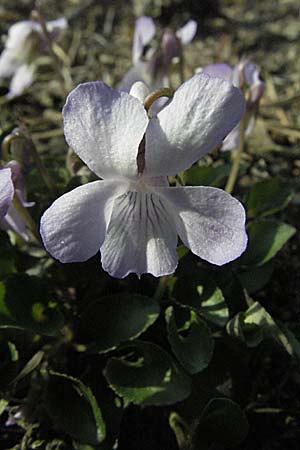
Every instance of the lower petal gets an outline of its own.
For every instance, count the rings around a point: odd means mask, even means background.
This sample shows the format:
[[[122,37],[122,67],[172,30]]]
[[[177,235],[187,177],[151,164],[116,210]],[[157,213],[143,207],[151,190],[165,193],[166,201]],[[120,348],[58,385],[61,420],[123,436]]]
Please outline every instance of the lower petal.
[[[27,242],[29,240],[29,236],[27,231],[26,226],[22,217],[15,207],[11,205],[6,215],[0,222],[0,227],[4,230],[10,230],[14,232],[20,236],[23,240]]]
[[[27,88],[32,84],[36,68],[35,64],[28,65],[23,63],[16,71],[12,79],[9,87],[9,91],[7,95],[8,98],[13,98],[22,94],[26,88]]]
[[[245,229],[245,212],[241,203],[223,190],[210,187],[193,187],[177,188],[159,188],[159,193],[169,201],[174,212],[174,217],[176,221],[177,231],[184,244],[194,253],[203,259],[211,263],[218,265],[223,265],[237,258],[243,253],[246,248],[247,242],[247,237]]]
[[[239,143],[240,137],[240,124],[238,124],[226,137],[223,142],[221,147],[222,151],[227,151],[235,149],[237,149]]]
[[[20,65],[21,63],[17,60],[16,55],[14,51],[8,49],[4,49],[0,57],[0,78],[4,78],[12,76]]]
[[[119,184],[115,181],[96,181],[79,187],[57,199],[46,211],[41,219],[41,226],[40,231],[46,250],[55,258],[62,262],[75,262],[84,261],[95,255],[104,241],[106,229],[109,222],[114,198],[127,190],[127,185],[123,184]]]
[[[145,192],[129,192],[117,198],[114,202],[111,218],[104,243],[101,248],[102,266],[113,277],[123,278],[130,273],[135,273],[139,276],[144,273],[150,273],[157,277],[175,272],[177,264],[177,256],[176,252],[177,240],[176,228],[166,202],[155,193]]]
[[[13,199],[14,192],[14,188],[12,178],[12,173],[10,168],[2,168],[4,169],[0,169],[0,220],[6,215],[9,208]]]

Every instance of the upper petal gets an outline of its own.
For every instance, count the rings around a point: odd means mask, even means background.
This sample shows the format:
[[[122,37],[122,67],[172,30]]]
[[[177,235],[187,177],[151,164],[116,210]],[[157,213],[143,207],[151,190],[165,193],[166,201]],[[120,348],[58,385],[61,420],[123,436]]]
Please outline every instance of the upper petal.
[[[41,225],[40,230],[43,242],[47,251],[55,258],[62,262],[75,262],[84,261],[96,254],[103,242],[105,237],[106,228],[110,218],[113,199],[128,188],[123,184],[118,184],[114,181],[96,181],[79,187],[64,195],[59,198],[46,210],[41,219]]]
[[[21,21],[16,23],[9,28],[8,36],[5,44],[5,48],[0,57],[0,77],[8,77],[14,74],[18,67],[20,67],[28,58],[36,41],[38,39],[38,33],[40,30],[40,25],[34,21]]]
[[[203,68],[201,73],[206,73],[206,74],[214,77],[218,77],[228,81],[231,81],[233,69],[227,64],[225,63],[214,63],[208,65]]]
[[[260,71],[258,67],[254,64],[248,61],[245,61],[243,68],[243,74],[246,82],[250,87],[250,96],[249,100],[251,103],[255,103],[259,101],[263,94],[265,89],[265,84],[260,78]]]
[[[25,20],[27,21],[21,21],[16,23],[12,25],[9,29],[7,40],[5,46],[8,49],[17,51],[21,50],[24,43],[28,37],[32,32],[40,32],[41,28],[37,21]]]
[[[47,29],[50,35],[51,39],[55,39],[54,40],[60,37],[61,32],[62,32],[68,27],[68,23],[65,17],[60,17],[60,18],[50,21],[47,22]]]
[[[193,39],[197,31],[197,22],[194,20],[189,20],[184,26],[177,30],[176,35],[180,40],[183,45],[190,43]]]
[[[142,57],[145,45],[147,45],[155,35],[155,25],[152,18],[147,16],[142,16],[136,20],[135,25],[132,54],[133,63],[136,64],[139,60]]]
[[[130,91],[130,95],[136,98],[142,103],[144,102],[145,98],[149,95],[150,91],[147,85],[142,81],[136,81],[131,87]]]
[[[137,173],[136,159],[139,145],[145,132],[148,122],[148,118],[141,102],[127,93],[112,89],[102,82],[98,81],[81,84],[70,93],[63,109],[64,127],[65,136],[69,145],[88,166],[93,171],[102,178],[113,177],[117,175],[127,177],[135,177]]]
[[[177,234],[174,222],[166,201],[155,193],[134,191],[126,193],[115,200],[109,225],[104,243],[101,248],[102,267],[111,275],[118,278],[123,278],[130,273],[135,273],[139,276],[144,273],[150,273],[157,277],[175,272],[177,264],[176,248],[177,244]]]
[[[4,169],[0,169],[0,220],[6,215],[9,208],[13,199],[14,192],[14,188],[12,180],[12,176],[11,169],[7,168],[2,168]]]
[[[175,93],[173,98],[161,111],[158,116],[151,119],[146,134],[145,173],[156,175],[172,175],[186,169],[221,142],[239,121],[244,113],[245,103],[242,93],[226,81],[200,73],[196,75],[182,85]]]
[[[139,61],[127,71],[118,86],[118,89],[123,90],[121,91],[129,92],[134,83],[140,81],[144,81],[147,77],[147,69],[149,62],[147,61]]]
[[[243,207],[240,202],[224,191],[220,189],[209,187],[180,187],[176,188],[157,188],[161,195],[168,199],[172,206],[176,223],[178,233],[184,244],[191,249],[191,251],[203,259],[211,263],[218,265],[223,265],[237,258],[243,253],[246,248],[247,242],[247,237],[245,229],[245,212]]]

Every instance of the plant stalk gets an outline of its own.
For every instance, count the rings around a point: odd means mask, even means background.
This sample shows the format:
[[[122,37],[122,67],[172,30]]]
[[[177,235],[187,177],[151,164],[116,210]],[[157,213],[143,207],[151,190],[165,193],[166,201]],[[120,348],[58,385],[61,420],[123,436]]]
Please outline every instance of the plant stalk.
[[[248,119],[248,116],[246,112],[241,122],[240,131],[240,137],[238,147],[233,157],[234,157],[233,163],[231,169],[225,188],[225,192],[232,193],[233,190],[236,182],[239,170],[242,157],[244,151],[245,143],[245,138]]]

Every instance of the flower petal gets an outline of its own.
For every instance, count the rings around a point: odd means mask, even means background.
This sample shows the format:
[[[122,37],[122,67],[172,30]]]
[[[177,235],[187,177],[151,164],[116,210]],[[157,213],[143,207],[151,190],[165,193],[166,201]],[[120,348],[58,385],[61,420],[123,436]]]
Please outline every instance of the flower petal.
[[[241,203],[223,190],[217,188],[207,187],[196,187],[174,188],[157,188],[161,195],[168,199],[172,206],[176,220],[177,231],[182,241],[194,253],[203,259],[211,263],[218,265],[223,265],[239,257],[245,250],[247,243],[247,237],[245,229],[245,212]]]
[[[118,89],[122,91],[129,92],[134,83],[140,81],[144,81],[147,77],[147,70],[149,63],[148,61],[138,61],[135,65],[128,70],[121,81],[118,86]]]
[[[15,191],[15,195],[17,195],[23,207],[29,207],[34,206],[35,202],[27,202],[26,197],[28,196],[26,195],[25,180],[22,171],[22,167],[20,163],[14,160],[11,160],[3,167],[11,169],[11,177],[14,187]]]
[[[133,44],[132,54],[133,64],[135,64],[139,61],[143,54],[144,48],[151,40],[155,34],[155,25],[151,17],[143,16],[136,20],[135,25]]]
[[[22,53],[23,50],[29,50],[29,48],[25,47],[25,43],[27,39],[32,32],[40,32],[41,28],[38,22],[29,20],[21,21],[16,23],[12,25],[9,29],[7,40],[5,46],[8,49],[13,50],[18,53],[20,57],[23,57],[23,60],[26,59],[28,52]]]
[[[228,81],[231,81],[233,69],[227,64],[225,63],[213,63],[215,64],[210,64],[206,66],[203,68],[201,73],[204,73],[211,76],[221,78]]]
[[[189,20],[184,26],[177,30],[176,35],[183,45],[185,45],[191,42],[194,38],[197,31],[197,22],[194,20]]]
[[[0,169],[0,220],[6,215],[9,208],[13,199],[14,193],[14,188],[12,180],[12,176],[11,169],[7,168],[2,168],[4,169]]]
[[[69,145],[88,166],[94,172],[102,178],[113,177],[117,175],[131,178],[136,176],[137,172],[136,159],[139,145],[145,132],[148,122],[148,117],[140,101],[126,93],[112,89],[102,82],[98,81],[81,84],[69,94],[63,110],[65,136]]]
[[[16,71],[12,79],[9,87],[9,91],[7,95],[8,98],[13,98],[22,94],[26,88],[32,84],[36,68],[35,64],[33,63],[29,65],[24,64],[19,67]]]
[[[149,95],[150,91],[147,85],[142,81],[137,81],[132,85],[129,94],[130,92],[130,95],[136,98],[142,103],[144,102],[145,98]]]
[[[222,144],[221,150],[223,151],[227,151],[235,149],[237,149],[239,143],[240,137],[240,130],[241,132],[240,124],[239,124],[227,135]]]
[[[20,66],[21,62],[17,60],[14,52],[10,50],[6,49],[4,49],[0,57],[0,78],[4,78],[12,76],[19,66]]]
[[[21,215],[13,205],[12,203],[6,215],[0,222],[0,227],[5,230],[10,230],[14,232],[20,236],[23,240],[27,242],[29,240],[29,236],[26,227],[25,223]]]
[[[144,273],[150,273],[157,277],[175,272],[177,264],[177,256],[176,252],[177,240],[177,234],[171,213],[168,209],[167,202],[160,198],[157,194],[148,192],[128,192],[115,200],[110,222],[104,243],[101,248],[102,266],[110,275],[120,278],[124,278],[130,273],[135,273],[139,276]]]
[[[262,96],[264,92],[265,88],[265,84],[260,78],[260,71],[258,67],[254,64],[248,61],[245,61],[243,68],[243,74],[245,78],[246,82],[250,87],[250,95],[249,102],[253,104],[258,102]]]
[[[61,33],[68,27],[68,23],[65,17],[60,17],[60,18],[50,21],[47,22],[46,26],[51,38],[51,39],[55,40],[59,38]]]
[[[41,219],[41,226],[40,231],[46,249],[52,256],[62,262],[75,262],[84,261],[95,255],[104,241],[106,228],[109,221],[112,206],[114,198],[127,190],[127,185],[122,184],[118,184],[114,181],[96,181],[79,187],[64,195],[59,198],[46,210]]]
[[[244,113],[245,101],[241,92],[229,83],[219,78],[214,78],[201,73],[196,75],[186,82],[177,90],[169,103],[159,112],[158,116],[151,119],[146,134],[145,175],[173,175],[187,168],[220,143],[239,121]]]

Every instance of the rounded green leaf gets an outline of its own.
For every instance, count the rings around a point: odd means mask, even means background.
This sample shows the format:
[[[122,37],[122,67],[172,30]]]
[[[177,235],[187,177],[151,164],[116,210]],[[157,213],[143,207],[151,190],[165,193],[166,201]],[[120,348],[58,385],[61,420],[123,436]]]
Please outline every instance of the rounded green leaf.
[[[165,316],[168,334],[168,339],[173,352],[179,361],[188,372],[192,374],[202,371],[207,367],[212,357],[213,352],[214,342],[210,330],[204,321],[200,319],[199,315],[194,311],[186,308],[185,311],[181,307],[179,314],[183,312],[188,312],[187,320],[179,327],[177,324],[174,308],[170,306],[170,307],[166,309]]]
[[[228,449],[241,443],[247,435],[248,431],[248,422],[246,417],[240,406],[231,400],[224,398],[215,398],[210,401],[205,408],[193,436],[193,450],[209,450],[213,449],[222,450]]]
[[[261,327],[254,323],[246,322],[245,318],[246,318],[245,312],[239,312],[227,323],[226,328],[228,334],[239,339],[247,345],[247,347],[252,348],[258,346],[263,340],[264,336],[263,331]]]
[[[259,266],[264,264],[276,255],[276,254],[283,246],[295,233],[295,228],[285,223],[269,220],[257,220],[250,224],[247,230],[249,240],[247,250],[241,257],[239,260],[239,264],[246,266]]]
[[[120,294],[104,297],[92,303],[86,310],[83,315],[80,325],[80,332],[85,342],[92,343],[98,352],[106,352],[116,348],[120,343],[134,339],[146,330],[149,326],[153,324],[159,315],[160,309],[158,303],[151,298],[139,295]]]
[[[247,214],[248,217],[256,217],[257,215],[264,216],[274,213],[284,208],[288,203],[291,198],[291,192],[288,186],[283,182],[276,178],[272,178],[274,179],[265,180],[255,184],[250,190],[246,200]]]
[[[86,444],[96,445],[102,442],[105,438],[106,434],[106,430],[100,409],[94,396],[90,388],[84,385],[81,381],[67,375],[51,372],[49,378],[45,401],[46,410],[53,421],[56,427],[65,432],[75,439]]]
[[[187,184],[201,186],[220,186],[223,179],[229,175],[231,166],[228,162],[214,167],[212,166],[201,166],[195,165],[186,171],[185,178]]]
[[[246,291],[250,294],[254,293],[258,291],[264,287],[270,280],[273,273],[274,267],[274,260],[272,260],[267,263],[263,265],[256,267],[250,267],[237,273],[238,278],[241,284]]]
[[[255,326],[261,329],[265,336],[270,337],[283,346],[288,353],[293,356],[300,358],[300,345],[298,341],[292,332],[285,326],[274,320],[271,315],[267,312],[265,308],[257,302],[254,302],[247,310],[244,314],[245,315],[244,322],[246,326]]]
[[[52,298],[46,282],[38,277],[29,276],[25,274],[14,274],[9,276],[5,282],[0,282],[0,328],[12,327],[26,329],[34,332],[51,336],[56,334],[59,329],[63,326],[63,317],[57,308],[55,303]]]
[[[203,316],[208,320],[213,323],[219,326],[223,326],[227,323],[229,316],[229,310],[226,303],[222,292],[220,288],[216,287],[210,296],[206,299],[202,301],[200,311]],[[200,292],[202,287],[200,284],[197,288],[198,292]]]
[[[209,321],[219,326],[224,326],[228,320],[229,312],[221,290],[211,276],[211,272],[207,270],[202,269],[190,275],[181,276],[176,282],[174,288],[174,294],[177,300],[181,303],[192,307],[197,310]]]
[[[152,343],[147,342],[136,341],[127,345],[122,348],[122,355],[110,358],[103,373],[111,388],[128,402],[143,405],[157,405],[172,404],[187,398],[191,391],[191,379],[177,364],[171,356],[164,350],[160,347]]]

